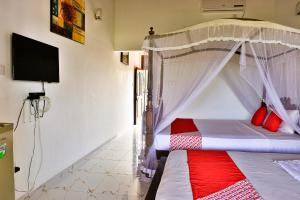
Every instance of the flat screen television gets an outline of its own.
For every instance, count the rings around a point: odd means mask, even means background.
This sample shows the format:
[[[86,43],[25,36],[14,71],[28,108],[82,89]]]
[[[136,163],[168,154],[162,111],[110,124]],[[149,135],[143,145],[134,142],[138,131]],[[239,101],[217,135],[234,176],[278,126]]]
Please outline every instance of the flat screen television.
[[[14,80],[38,81],[47,82],[59,82],[59,49],[56,47],[34,40],[15,33],[12,33],[12,75]]]

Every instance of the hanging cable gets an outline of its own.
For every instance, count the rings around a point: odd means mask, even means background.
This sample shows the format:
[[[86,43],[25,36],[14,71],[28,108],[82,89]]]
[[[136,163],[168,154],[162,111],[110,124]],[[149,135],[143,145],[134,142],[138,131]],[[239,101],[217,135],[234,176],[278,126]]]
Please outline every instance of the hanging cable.
[[[42,118],[44,115],[45,111],[46,97],[45,98],[44,96],[43,101],[42,114],[38,116]],[[39,107],[37,108],[39,109]],[[38,110],[38,111],[39,111],[40,110]]]
[[[243,10],[243,14],[241,18],[244,18],[246,11],[247,4],[245,0],[245,5]]]
[[[22,114],[25,104],[27,99],[24,99],[22,105],[21,109],[20,109],[18,117],[15,128],[14,129],[14,133],[17,129],[19,124],[20,118]],[[20,190],[16,188],[15,188],[15,191],[23,193],[24,193],[28,192],[24,190]]]
[[[44,96],[43,100],[43,104],[42,115],[39,117],[43,117],[45,112],[46,97],[47,96]],[[42,83],[42,92],[46,94],[45,90],[45,86],[43,81]]]
[[[35,153],[36,147],[36,130],[37,120],[39,116],[38,111],[37,105],[38,101],[39,100],[35,100],[35,104],[36,102],[35,106],[32,100],[31,103],[32,103],[34,110],[34,133],[33,131],[34,140],[32,152],[32,157],[31,155],[30,161],[28,173],[27,180],[27,190],[29,193],[32,189],[30,187],[30,180],[32,164]],[[34,188],[34,187],[35,186],[31,187]]]
[[[31,156],[29,166],[27,178],[27,191],[23,190],[18,190],[20,189],[15,188],[15,191],[29,194],[34,188],[39,174],[42,167],[43,155],[43,150],[41,138],[40,119],[40,118],[44,116],[44,113],[48,111],[50,108],[50,99],[45,96],[41,96],[43,97],[39,97],[39,99],[32,99],[28,98],[24,100],[23,101],[22,106],[19,113],[16,125],[14,132],[15,132],[19,124],[20,118],[22,114],[26,101],[30,101],[30,113],[34,118],[33,142],[33,147]],[[32,170],[33,159],[34,159],[36,151],[36,139],[37,129],[38,129],[40,152],[40,160],[39,164],[38,169],[35,176],[34,177],[32,185],[30,185],[30,178],[32,174],[31,170]],[[45,95],[45,86],[43,81],[42,84],[42,91]],[[43,103],[42,109],[40,109],[40,102],[42,99]],[[47,102],[47,107],[46,105]]]
[[[34,99],[36,100],[30,100],[30,112],[33,117],[34,117],[34,121],[33,140],[33,145],[32,154],[31,154],[29,166],[27,178],[27,191],[23,190],[15,189],[15,191],[30,194],[28,193],[32,192],[35,186],[37,178],[40,172],[42,165],[43,156],[43,152],[41,140],[40,129],[40,115],[39,108],[40,100],[38,99]],[[30,180],[32,173],[32,168],[33,160],[35,156],[36,152],[36,143],[37,127],[38,129],[39,138],[40,150],[40,161],[38,169],[36,174],[34,177],[32,185],[30,184]],[[21,107],[23,108],[26,101],[26,99]],[[21,115],[20,113],[19,116]],[[33,112],[32,110],[33,108]]]
[[[45,92],[45,86],[43,81],[42,83],[42,92],[46,93]]]
[[[33,190],[38,176],[42,167],[43,161],[43,149],[41,137],[40,124],[40,118],[38,118],[38,135],[40,150],[40,160],[39,167],[37,171],[36,175],[33,182],[32,188]]]
[[[21,115],[23,111],[26,101],[26,100],[27,99],[23,100],[22,106],[19,112],[18,118],[16,124],[15,128],[14,129],[14,133],[18,127]]]

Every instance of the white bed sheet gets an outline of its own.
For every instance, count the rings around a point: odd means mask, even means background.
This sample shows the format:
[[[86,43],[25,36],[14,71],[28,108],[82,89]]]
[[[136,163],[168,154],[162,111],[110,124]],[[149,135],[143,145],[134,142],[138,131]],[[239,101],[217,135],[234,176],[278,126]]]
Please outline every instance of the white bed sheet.
[[[273,133],[261,127],[257,127],[252,125],[249,121],[241,120],[206,120],[194,119],[194,122],[198,129],[201,133],[202,137],[202,148],[206,150],[233,150],[242,151],[265,152],[294,153],[300,153],[300,136],[296,134],[290,134],[279,132]],[[170,126],[169,126],[156,135],[154,143],[157,150],[169,150],[170,144]]]
[[[297,181],[278,165],[273,160],[300,160],[300,154],[289,154],[267,153],[241,152],[228,152],[231,157],[239,168],[263,198],[265,200],[280,200],[284,199],[289,200],[295,200],[300,199],[300,182]],[[191,187],[189,179],[189,174],[187,160],[187,155],[185,150],[179,150],[171,152],[167,160],[162,178],[157,192],[156,199],[159,200],[193,200]]]

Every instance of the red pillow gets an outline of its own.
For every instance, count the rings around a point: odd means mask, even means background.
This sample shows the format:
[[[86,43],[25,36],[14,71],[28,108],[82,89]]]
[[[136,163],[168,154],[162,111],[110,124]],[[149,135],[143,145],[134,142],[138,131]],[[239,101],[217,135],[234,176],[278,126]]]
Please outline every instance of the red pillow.
[[[258,126],[262,125],[263,121],[264,120],[267,113],[267,107],[265,106],[261,107],[254,113],[254,114],[251,120],[251,123],[256,126]]]
[[[194,123],[193,119],[186,119],[176,118],[171,124],[171,134],[175,134],[187,132],[193,132],[198,131],[198,129]]]
[[[277,131],[279,128],[282,121],[283,120],[279,117],[272,111],[267,118],[263,125],[263,129],[264,128],[268,130],[273,132],[277,132]]]

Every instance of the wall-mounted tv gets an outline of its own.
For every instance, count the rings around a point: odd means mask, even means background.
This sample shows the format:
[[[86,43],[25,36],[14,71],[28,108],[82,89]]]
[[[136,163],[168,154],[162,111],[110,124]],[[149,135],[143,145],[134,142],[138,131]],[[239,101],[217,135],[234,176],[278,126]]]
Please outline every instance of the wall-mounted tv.
[[[59,82],[59,49],[56,47],[34,40],[15,33],[12,33],[12,75],[14,80],[38,81],[47,82]]]

